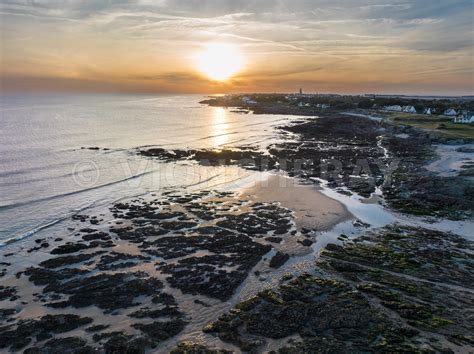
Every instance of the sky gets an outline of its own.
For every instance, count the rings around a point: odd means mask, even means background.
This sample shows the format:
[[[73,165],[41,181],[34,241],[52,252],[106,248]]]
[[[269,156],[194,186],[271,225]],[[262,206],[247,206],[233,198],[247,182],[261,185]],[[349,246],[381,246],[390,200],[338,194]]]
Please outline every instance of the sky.
[[[1,92],[103,92],[160,93],[295,92],[301,87],[306,92],[333,93],[368,93],[442,95],[474,95],[474,0],[186,0],[20,0],[16,1],[2,0],[0,6],[0,85]],[[210,43],[225,43],[242,56],[242,63],[237,72],[227,80],[215,81],[199,68],[197,56]]]

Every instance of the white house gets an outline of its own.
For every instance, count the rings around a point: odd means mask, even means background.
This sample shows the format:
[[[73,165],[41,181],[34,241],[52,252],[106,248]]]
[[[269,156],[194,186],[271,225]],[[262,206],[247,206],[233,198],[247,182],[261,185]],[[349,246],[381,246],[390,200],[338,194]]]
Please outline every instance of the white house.
[[[463,114],[456,117],[455,117],[453,122],[456,123],[463,124],[467,124],[474,123],[474,112],[464,112]]]
[[[298,103],[298,107],[311,107],[311,104],[310,103],[306,103],[301,101]]]
[[[414,106],[404,106],[403,108],[403,112],[408,113],[417,113],[417,112]]]
[[[444,113],[445,116],[457,116],[458,114],[455,109],[451,108],[449,109],[447,109]]]
[[[384,107],[385,111],[400,112],[402,111],[402,107],[399,105],[395,105],[391,106],[386,106]]]
[[[243,97],[242,98],[242,102],[249,105],[257,104],[257,102],[246,96],[245,96]]]
[[[322,109],[326,109],[330,108],[330,105],[328,104],[317,104],[316,107]]]

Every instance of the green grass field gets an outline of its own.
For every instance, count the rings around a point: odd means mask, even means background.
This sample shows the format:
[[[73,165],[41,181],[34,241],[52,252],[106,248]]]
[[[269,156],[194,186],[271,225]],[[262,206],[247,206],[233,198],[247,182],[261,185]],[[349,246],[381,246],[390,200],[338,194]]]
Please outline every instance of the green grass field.
[[[442,116],[433,116],[416,114],[400,113],[393,113],[386,117],[394,124],[401,125],[406,125],[428,130],[436,133],[447,138],[460,139],[474,139],[474,126],[465,124],[455,124],[452,122],[453,118]]]

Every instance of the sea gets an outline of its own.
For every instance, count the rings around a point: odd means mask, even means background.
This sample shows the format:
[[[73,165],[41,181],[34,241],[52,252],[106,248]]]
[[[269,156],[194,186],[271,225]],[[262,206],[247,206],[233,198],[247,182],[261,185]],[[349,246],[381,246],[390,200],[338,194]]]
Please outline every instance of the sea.
[[[199,166],[191,162],[168,163],[140,156],[138,152],[142,149],[157,147],[169,149],[217,149],[252,146],[262,149],[280,139],[276,128],[297,118],[278,115],[261,115],[245,114],[231,108],[212,107],[198,103],[207,97],[200,95],[107,95],[49,94],[45,95],[13,95],[0,97],[0,247],[26,238],[81,213],[90,208],[107,207],[117,201],[149,193],[161,193],[165,191],[181,191],[191,187],[195,189],[233,189],[253,178],[258,173],[234,167],[215,167]]]

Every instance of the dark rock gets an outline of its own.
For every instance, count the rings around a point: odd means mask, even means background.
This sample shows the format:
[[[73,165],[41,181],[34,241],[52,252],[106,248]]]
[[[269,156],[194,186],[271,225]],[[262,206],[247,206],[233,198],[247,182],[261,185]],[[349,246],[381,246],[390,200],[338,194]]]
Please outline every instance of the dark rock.
[[[0,348],[6,348],[10,347],[11,350],[18,350],[28,345],[34,336],[40,341],[48,338],[55,333],[64,333],[85,325],[91,323],[93,319],[86,317],[82,318],[76,315],[71,315],[48,315],[44,316],[39,319],[24,320],[20,320],[16,326],[12,325],[8,325],[0,328]]]
[[[269,266],[273,268],[280,268],[283,264],[287,262],[289,258],[290,258],[288,254],[284,253],[278,251],[272,258],[270,261]]]
[[[307,239],[299,240],[297,241],[304,246],[309,247],[314,243],[309,239],[305,238]]]
[[[70,243],[59,246],[51,251],[51,254],[68,254],[77,252],[81,250],[83,250],[95,247],[95,246],[90,245],[82,243]]]
[[[161,282],[157,279],[148,277],[143,273],[136,272],[132,273],[101,274],[87,277],[76,277],[76,275],[84,275],[88,273],[87,271],[76,270],[72,269],[64,269],[60,271],[55,271],[38,268],[30,268],[24,273],[30,276],[30,281],[32,281],[37,285],[46,285],[42,293],[68,294],[69,298],[64,304],[78,308],[93,305],[103,309],[110,310],[129,307],[137,305],[134,299],[140,296],[149,296],[157,293],[163,286]]]
[[[86,345],[87,341],[84,339],[76,337],[67,337],[63,338],[52,339],[46,342],[43,346],[39,347],[35,347],[29,348],[24,351],[25,354],[88,354],[96,352],[92,347]]]
[[[89,327],[84,330],[87,332],[96,332],[101,331],[110,327],[110,325],[96,325]]]
[[[243,350],[259,351],[266,338],[278,339],[298,335],[299,340],[289,341],[287,345],[278,351],[286,353],[313,352],[418,352],[422,350],[437,352],[452,352],[451,349],[429,339],[438,336],[444,337],[444,343],[452,342],[456,345],[469,345],[471,324],[465,311],[474,304],[474,298],[470,289],[453,288],[445,284],[455,284],[460,288],[474,283],[468,269],[473,269],[471,254],[474,243],[453,234],[430,230],[397,226],[377,231],[362,237],[358,243],[346,242],[343,246],[330,244],[322,253],[317,263],[319,276],[303,275],[282,284],[278,289],[262,291],[259,295],[241,303],[203,330],[208,333],[215,333],[221,340],[235,344]]]
[[[12,316],[16,313],[16,310],[14,309],[0,309],[0,322],[4,323],[9,322],[12,320]]]
[[[204,345],[192,343],[185,342],[181,342],[175,348],[170,351],[170,354],[232,354],[233,352],[221,349],[210,348]]]
[[[269,242],[276,243],[281,243],[283,239],[280,237],[266,237],[265,240]]]
[[[162,322],[155,322],[146,324],[142,323],[136,323],[131,326],[139,330],[155,341],[163,341],[176,335],[184,329],[186,322],[178,319],[170,321]]]
[[[46,268],[56,268],[74,264],[80,263],[95,257],[100,254],[104,253],[104,251],[87,254],[70,255],[61,257],[53,258],[47,260],[40,263],[39,265]]]
[[[146,352],[146,348],[150,346],[150,340],[146,339],[142,337],[135,337],[131,335],[127,335],[123,333],[112,333],[109,340],[105,343],[103,347],[106,353],[120,353],[143,354]]]
[[[97,268],[101,270],[116,270],[116,269],[132,267],[145,262],[149,262],[150,258],[139,255],[133,255],[122,253],[114,252],[105,255],[100,258],[100,262],[97,264]]]
[[[18,299],[19,297],[15,294],[17,294],[17,291],[15,287],[3,286],[0,285],[0,301],[6,301],[4,300],[14,301]]]

